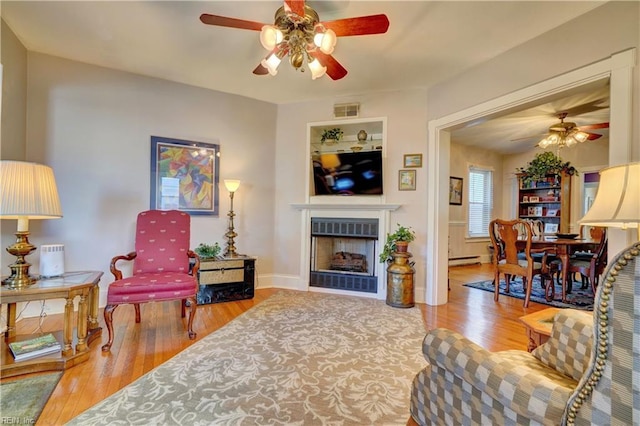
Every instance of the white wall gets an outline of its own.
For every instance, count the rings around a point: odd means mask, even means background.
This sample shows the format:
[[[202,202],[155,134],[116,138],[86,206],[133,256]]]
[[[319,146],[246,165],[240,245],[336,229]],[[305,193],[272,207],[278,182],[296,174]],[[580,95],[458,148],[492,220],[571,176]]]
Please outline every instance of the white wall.
[[[150,207],[150,135],[205,142],[219,143],[221,151],[220,182],[226,178],[239,178],[242,183],[234,198],[237,252],[258,256],[257,274],[270,274],[273,267],[273,204],[275,196],[274,176],[276,109],[275,105],[251,99],[135,75],[30,52],[28,71],[27,159],[49,165],[54,168],[64,216],[61,220],[31,221],[31,242],[36,245],[59,243],[65,244],[66,270],[100,270],[105,272],[101,284],[102,294],[113,279],[108,269],[111,256],[130,252],[133,248],[136,214]],[[220,189],[220,217],[192,216],[191,242],[193,248],[201,242],[211,243],[218,241],[224,247],[229,197],[222,183]],[[30,255],[34,272],[38,271],[38,254]],[[2,266],[11,260],[3,255]],[[100,305],[106,300],[103,293]]]
[[[2,49],[1,60],[3,64],[2,85],[2,107],[0,141],[0,158],[7,160],[24,160],[26,149],[26,126],[27,58],[27,51],[4,21],[0,20],[1,45]]]

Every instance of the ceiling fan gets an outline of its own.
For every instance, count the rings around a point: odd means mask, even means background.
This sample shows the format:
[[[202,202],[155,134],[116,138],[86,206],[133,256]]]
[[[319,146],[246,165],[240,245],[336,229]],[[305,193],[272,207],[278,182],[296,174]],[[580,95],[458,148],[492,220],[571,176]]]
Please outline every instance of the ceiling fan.
[[[337,37],[386,33],[389,26],[388,18],[383,14],[349,18],[321,22],[316,11],[306,4],[304,0],[284,0],[284,5],[276,11],[274,25],[208,14],[201,14],[200,19],[204,24],[257,31],[260,31],[260,42],[270,52],[252,72],[257,75],[275,75],[282,58],[287,55],[292,66],[297,70],[305,71],[302,67],[306,60],[313,80],[327,73],[334,81],[346,77],[347,71],[331,54],[334,49]]]
[[[552,145],[558,145],[558,149],[570,146],[590,140],[595,140],[603,136],[600,134],[589,132],[586,130],[595,130],[609,127],[609,123],[607,122],[581,126],[577,126],[575,122],[565,122],[564,120],[569,113],[563,112],[556,115],[561,121],[549,127],[549,134],[536,145],[541,148],[546,148]]]

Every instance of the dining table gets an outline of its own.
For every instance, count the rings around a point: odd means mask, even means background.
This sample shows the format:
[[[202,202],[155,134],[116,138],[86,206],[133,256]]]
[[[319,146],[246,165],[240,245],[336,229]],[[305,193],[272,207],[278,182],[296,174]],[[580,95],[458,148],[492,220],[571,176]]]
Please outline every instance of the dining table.
[[[562,301],[563,303],[567,303],[568,273],[569,260],[571,255],[577,251],[586,251],[593,250],[598,245],[598,241],[590,238],[562,238],[555,236],[544,235],[531,238],[531,249],[549,248],[553,250],[558,258],[561,262]],[[545,295],[549,301],[553,296],[553,280],[551,285],[545,291]],[[517,245],[518,249],[524,249],[526,244],[526,240],[517,240]]]

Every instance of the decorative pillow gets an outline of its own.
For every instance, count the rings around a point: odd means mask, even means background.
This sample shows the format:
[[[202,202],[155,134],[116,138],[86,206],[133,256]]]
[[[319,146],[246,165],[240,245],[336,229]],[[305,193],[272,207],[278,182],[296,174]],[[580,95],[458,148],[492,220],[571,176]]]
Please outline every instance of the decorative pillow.
[[[532,353],[538,360],[559,372],[577,381],[581,378],[589,363],[591,355],[593,328],[593,313],[589,312],[571,309],[564,309],[556,314],[554,321],[550,338],[546,343],[536,348]]]

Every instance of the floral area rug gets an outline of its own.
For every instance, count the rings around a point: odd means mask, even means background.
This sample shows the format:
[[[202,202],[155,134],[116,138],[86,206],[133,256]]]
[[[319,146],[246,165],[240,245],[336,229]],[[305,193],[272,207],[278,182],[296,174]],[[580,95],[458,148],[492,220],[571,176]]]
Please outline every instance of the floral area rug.
[[[589,285],[587,289],[581,289],[581,282],[574,282],[572,292],[567,295],[567,303],[562,302],[562,286],[555,284],[555,297],[553,301],[547,301],[544,296],[544,290],[541,285],[539,277],[534,277],[533,282],[532,292],[530,300],[538,303],[561,308],[570,308],[586,310],[593,310],[594,295]],[[525,298],[523,283],[521,277],[516,277],[510,284],[510,292],[506,294],[504,278],[500,280],[500,294],[521,299]],[[464,286],[492,292],[494,292],[494,288],[493,279],[479,282],[464,284]]]
[[[205,425],[405,425],[409,417],[409,399],[412,379],[426,364],[420,348],[425,331],[420,310],[416,307],[407,309],[388,307],[384,301],[358,297],[288,291],[280,291],[215,332],[205,337],[176,356],[70,421],[70,425],[126,424]]]

